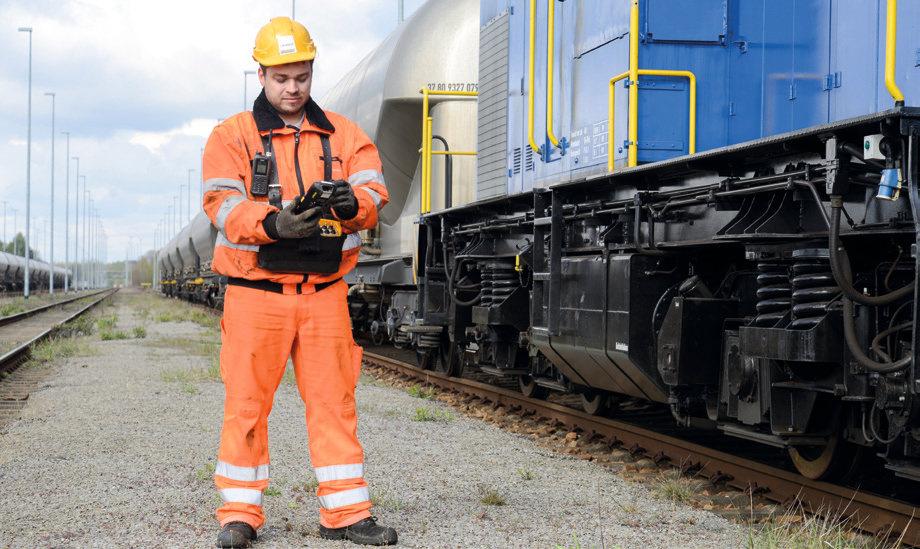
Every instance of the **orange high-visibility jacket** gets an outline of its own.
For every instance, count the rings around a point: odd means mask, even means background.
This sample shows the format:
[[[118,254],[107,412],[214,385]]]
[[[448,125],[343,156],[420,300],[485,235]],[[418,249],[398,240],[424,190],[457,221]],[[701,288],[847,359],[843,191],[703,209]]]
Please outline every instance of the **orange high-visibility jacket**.
[[[314,284],[336,280],[351,271],[357,262],[361,241],[358,231],[376,227],[379,211],[389,199],[377,150],[369,138],[355,123],[341,115],[323,110],[311,99],[307,102],[305,120],[299,132],[285,124],[266,98],[263,92],[255,101],[252,112],[243,112],[226,119],[212,131],[204,151],[203,166],[204,185],[203,209],[219,232],[211,268],[221,275],[286,284]],[[262,136],[270,132],[277,173],[284,205],[300,194],[295,169],[295,143],[302,180],[306,189],[314,182],[324,179],[324,164],[320,134],[328,134],[332,151],[332,178],[346,180],[353,186],[360,210],[356,217],[342,223],[345,239],[339,272],[328,274],[288,274],[272,272],[259,267],[257,257],[259,246],[273,243],[275,208],[268,203],[268,198],[251,195],[251,162],[256,152],[263,152]]]

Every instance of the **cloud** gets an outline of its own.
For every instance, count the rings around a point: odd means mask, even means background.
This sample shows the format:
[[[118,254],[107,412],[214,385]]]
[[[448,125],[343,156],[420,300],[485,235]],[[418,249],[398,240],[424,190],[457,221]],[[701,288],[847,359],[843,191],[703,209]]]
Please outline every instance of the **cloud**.
[[[157,0],[0,0],[0,72],[0,162],[5,168],[0,190],[9,207],[19,209],[19,230],[24,226],[28,36],[16,30],[18,26],[33,26],[32,153],[31,165],[33,226],[50,218],[51,188],[51,100],[42,93],[56,91],[55,158],[55,229],[56,257],[63,257],[66,163],[64,131],[71,131],[70,156],[77,156],[109,238],[108,259],[122,258],[130,237],[142,236],[144,249],[153,246],[153,235],[192,169],[191,214],[198,204],[200,151],[215,122],[243,109],[243,71],[256,68],[251,58],[252,41],[258,28],[275,15],[290,15],[291,0]],[[308,27],[318,47],[313,95],[319,98],[396,27],[395,0],[353,0],[333,3],[316,0],[297,0],[297,18]],[[71,219],[73,215],[76,162],[70,161]],[[250,77],[247,102],[251,103],[259,89],[256,79]],[[407,13],[411,13],[423,0],[407,0]]]
[[[162,132],[134,132],[127,140],[130,144],[143,146],[154,154],[160,154],[162,147],[173,140],[175,138],[189,136],[204,139],[208,137],[218,121],[211,119],[193,119],[182,126],[174,129]]]

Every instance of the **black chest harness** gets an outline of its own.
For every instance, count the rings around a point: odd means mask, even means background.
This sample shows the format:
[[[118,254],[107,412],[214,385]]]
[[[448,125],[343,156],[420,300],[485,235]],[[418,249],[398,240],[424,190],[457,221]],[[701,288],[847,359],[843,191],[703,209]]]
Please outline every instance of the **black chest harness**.
[[[261,246],[257,255],[259,266],[270,271],[281,273],[303,274],[306,283],[309,273],[322,274],[330,274],[339,271],[342,258],[342,249],[346,236],[342,234],[338,236],[323,235],[318,231],[308,238],[282,239],[274,243]],[[264,154],[269,156],[272,166],[268,192],[269,204],[283,210],[282,193],[272,142],[272,131],[261,137]],[[323,133],[319,133],[323,154],[324,172],[323,179],[331,182],[333,156],[329,136]],[[296,178],[301,196],[306,192],[298,154],[301,138],[301,129],[295,129],[294,138],[294,162]]]

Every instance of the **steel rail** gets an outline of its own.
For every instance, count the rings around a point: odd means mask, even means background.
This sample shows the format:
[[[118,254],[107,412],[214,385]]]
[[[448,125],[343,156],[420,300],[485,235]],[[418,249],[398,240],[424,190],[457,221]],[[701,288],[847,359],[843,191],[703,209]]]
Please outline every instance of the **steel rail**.
[[[388,369],[435,386],[481,398],[498,405],[530,411],[545,418],[556,421],[570,428],[600,435],[638,455],[647,455],[657,462],[667,462],[717,483],[725,483],[735,488],[757,494],[777,503],[800,502],[807,511],[820,515],[848,517],[849,522],[861,530],[878,535],[899,537],[906,544],[920,545],[920,525],[913,520],[919,510],[912,505],[880,496],[825,482],[811,480],[789,471],[726,453],[618,420],[593,416],[559,404],[528,398],[517,392],[467,379],[450,377],[437,372],[424,370],[397,360],[365,351],[363,359],[366,363]]]
[[[0,356],[0,372],[8,372],[13,370],[28,359],[31,347],[46,338],[63,325],[71,321],[97,305],[119,290],[116,289],[108,289],[57,303],[51,306],[40,308],[43,312],[51,308],[78,300],[103,294],[100,298],[89,303],[64,319],[53,324],[36,336],[12,349]],[[12,315],[1,320],[17,317],[17,320],[22,320],[27,317],[36,314],[36,310],[26,312],[33,313],[25,316]],[[13,322],[5,322],[9,324]]]
[[[100,290],[100,291],[78,296],[55,302],[51,304],[42,306],[8,316],[0,317],[0,326],[3,326],[15,323],[24,319],[68,303],[107,292],[112,290]]]

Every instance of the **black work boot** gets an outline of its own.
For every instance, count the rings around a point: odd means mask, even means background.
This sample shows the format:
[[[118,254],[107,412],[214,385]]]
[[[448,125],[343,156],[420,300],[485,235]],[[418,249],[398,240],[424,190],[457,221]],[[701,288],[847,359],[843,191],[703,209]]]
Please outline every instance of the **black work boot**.
[[[347,539],[357,544],[381,546],[386,545],[395,545],[397,542],[397,532],[393,528],[376,525],[376,517],[370,517],[348,526],[340,528],[327,528],[321,525],[320,528],[320,537],[331,540],[342,540]]]
[[[257,539],[256,531],[247,523],[236,521],[224,525],[218,535],[216,546],[220,548],[246,548],[251,547],[251,542]]]

